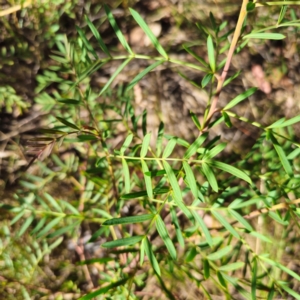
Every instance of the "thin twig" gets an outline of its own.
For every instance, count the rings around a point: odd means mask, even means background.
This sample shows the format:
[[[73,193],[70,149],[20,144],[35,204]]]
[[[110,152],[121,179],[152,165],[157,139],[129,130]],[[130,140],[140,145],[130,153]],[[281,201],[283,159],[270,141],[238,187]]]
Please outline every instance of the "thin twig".
[[[236,28],[233,37],[227,57],[226,63],[220,78],[218,79],[218,83],[216,92],[210,107],[209,112],[207,118],[204,123],[204,129],[206,129],[207,128],[214,113],[218,111],[217,109],[217,105],[221,91],[222,91],[223,85],[229,70],[231,62],[237,43],[240,36],[241,31],[247,12],[246,8],[249,1],[250,0],[243,0]]]

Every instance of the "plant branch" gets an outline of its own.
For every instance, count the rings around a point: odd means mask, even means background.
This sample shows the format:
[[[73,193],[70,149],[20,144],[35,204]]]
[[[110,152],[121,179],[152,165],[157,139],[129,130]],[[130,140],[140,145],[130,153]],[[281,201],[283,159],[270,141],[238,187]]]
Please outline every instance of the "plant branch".
[[[227,57],[226,63],[220,78],[218,79],[218,83],[216,92],[210,107],[209,112],[207,118],[204,123],[204,128],[205,130],[208,126],[210,121],[213,115],[217,110],[216,109],[220,94],[221,93],[224,82],[228,73],[232,58],[241,32],[242,26],[247,15],[247,10],[246,10],[249,0],[243,0],[236,28],[233,37]]]

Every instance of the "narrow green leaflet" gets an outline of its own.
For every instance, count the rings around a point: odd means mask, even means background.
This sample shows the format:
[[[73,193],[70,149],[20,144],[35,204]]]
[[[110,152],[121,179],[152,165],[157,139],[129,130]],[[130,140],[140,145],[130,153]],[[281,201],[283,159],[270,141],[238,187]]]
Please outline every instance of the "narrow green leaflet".
[[[107,15],[108,19],[116,34],[120,42],[126,51],[133,55],[135,55],[134,54],[127,42],[126,39],[119,28],[113,15],[110,10],[106,4],[104,4],[104,8]]]
[[[199,225],[204,235],[209,246],[212,247],[213,245],[213,240],[209,231],[206,225],[205,224],[204,220],[202,218],[196,211],[192,211],[194,217],[196,221]]]
[[[243,262],[237,262],[229,264],[219,267],[219,271],[225,272],[229,272],[234,271],[243,267],[244,267],[245,263]]]
[[[224,110],[228,110],[235,106],[242,101],[246,99],[250,96],[254,94],[257,90],[257,88],[256,87],[252,87],[243,93],[239,95],[229,102],[223,109]]]
[[[44,225],[46,222],[48,218],[47,217],[43,217],[38,223],[35,227],[30,233],[32,235],[33,235],[39,231],[39,229],[40,231],[43,226],[44,228]]]
[[[257,287],[256,289],[257,283],[257,259],[258,258],[254,257],[252,263],[252,267],[251,274],[252,272],[251,282],[251,294],[252,300],[256,300],[256,293]]]
[[[48,233],[48,231],[49,231],[55,226],[63,220],[63,217],[58,217],[56,218],[51,221],[37,234],[37,238],[39,238]]]
[[[159,265],[153,252],[152,249],[151,243],[149,241],[147,237],[143,239],[142,243],[144,244],[144,248],[147,256],[153,268],[158,275],[159,276],[161,276],[161,273]]]
[[[44,193],[44,196],[55,210],[58,212],[62,212],[62,210],[57,201],[58,200],[56,200],[49,194],[48,193]]]
[[[172,153],[177,142],[177,138],[173,138],[171,139],[170,139],[164,150],[162,157],[165,158],[169,157]]]
[[[126,91],[128,91],[134,87],[143,77],[154,69],[158,66],[162,64],[167,60],[164,59],[162,60],[157,61],[149,66],[136,76],[128,85],[126,89]]]
[[[213,172],[207,163],[202,163],[202,170],[210,185],[215,192],[218,192],[218,185],[217,181]]]
[[[281,40],[285,38],[286,36],[282,34],[278,33],[251,33],[249,34],[244,36],[243,39],[250,39],[250,38],[255,39],[259,39],[276,40]]]
[[[77,138],[79,142],[93,141],[100,140],[94,135],[85,134],[83,135],[78,135]]]
[[[155,222],[157,230],[159,234],[166,246],[173,260],[176,260],[177,256],[177,253],[173,243],[169,235],[166,227],[165,224],[161,218],[160,215],[157,215]]]
[[[173,190],[173,198],[175,202],[178,206],[183,212],[190,220],[193,220],[193,217],[191,213],[185,205],[183,201],[182,194],[177,180],[173,170],[169,164],[165,161],[163,161],[163,164],[167,174],[168,179]]]
[[[184,248],[184,240],[180,227],[176,213],[175,209],[171,205],[170,209],[172,222],[175,228],[176,236],[179,243],[182,248]]]
[[[278,18],[277,25],[279,25],[283,20],[287,10],[288,6],[285,5],[281,7],[281,10]]]
[[[159,126],[157,137],[156,146],[156,154],[159,158],[162,151],[162,144],[164,132],[164,124],[162,121]]]
[[[241,70],[237,71],[233,76],[231,76],[224,81],[223,87],[225,87],[227,85],[239,76],[241,72]]]
[[[86,78],[91,75],[107,63],[109,61],[104,61],[98,60],[91,65],[87,67],[84,71],[80,72],[80,76],[79,74],[78,78],[73,85],[71,89],[78,85],[80,82]]]
[[[268,129],[275,128],[281,128],[289,126],[294,124],[300,122],[300,115],[297,116],[292,118],[288,120],[285,120],[284,118],[279,121],[283,121],[279,123],[276,122],[269,126],[268,125]]]
[[[293,290],[288,287],[289,283],[284,283],[286,284],[282,284],[279,286],[283,289],[293,297],[298,300],[300,300],[300,296],[299,293]]]
[[[251,179],[247,174],[240,170],[234,167],[224,163],[216,161],[212,161],[211,160],[210,165],[222,170],[235,176],[239,178],[244,180],[250,184],[252,184],[252,180]]]
[[[127,282],[128,278],[126,278],[108,285],[97,290],[84,296],[79,298],[78,300],[87,300],[94,299],[96,296],[107,293],[109,290],[115,288],[119,286],[122,286]]]
[[[128,217],[114,218],[107,220],[102,224],[108,226],[112,225],[127,224],[139,223],[147,221],[152,219],[154,215],[150,214],[143,214],[145,215],[130,216]]]
[[[153,33],[145,22],[143,18],[137,12],[131,8],[129,8],[130,11],[132,15],[135,20],[145,33],[151,41],[154,46],[159,53],[166,59],[168,59],[168,55],[167,54]]]
[[[229,116],[225,111],[222,111],[222,115],[224,119],[225,124],[228,128],[232,128],[232,124]]]
[[[148,133],[144,138],[142,144],[141,152],[140,153],[140,157],[144,158],[147,154],[150,142],[151,137],[151,133]]]
[[[228,254],[232,251],[232,245],[229,245],[222,248],[216,252],[215,252],[211,254],[206,257],[208,260],[212,260],[212,261],[221,259],[223,257]]]
[[[265,242],[272,243],[272,240],[271,240],[265,236],[255,231],[253,231],[249,233],[251,234],[251,235],[255,237],[260,239]]]
[[[10,224],[11,225],[15,224],[18,220],[22,218],[25,213],[25,210],[20,211],[11,221]]]
[[[212,71],[215,72],[216,70],[216,63],[215,59],[214,46],[213,41],[211,36],[210,34],[207,38],[207,47],[209,63]]]
[[[143,240],[144,236],[131,236],[133,237],[124,238],[116,240],[103,243],[102,246],[104,248],[113,248],[117,247],[133,245]]]
[[[291,152],[287,157],[288,160],[292,160],[296,158],[296,157],[300,155],[300,148],[297,148]]]
[[[230,233],[235,237],[239,239],[240,239],[240,237],[236,230],[232,227],[229,223],[220,213],[215,210],[213,210],[211,211],[214,216],[228,231]]]
[[[185,159],[188,159],[197,152],[198,149],[203,143],[206,139],[208,135],[208,133],[203,133],[205,134],[200,135],[188,148],[184,156]]]
[[[80,100],[72,99],[59,99],[58,102],[60,103],[74,105],[78,105],[80,104]]]
[[[210,268],[209,261],[207,259],[203,259],[203,266],[204,274],[204,278],[207,279],[210,277]]]
[[[104,42],[101,37],[99,32],[94,25],[89,19],[86,15],[85,18],[85,19],[92,32],[100,46],[102,50],[107,56],[111,57],[111,56]]]
[[[185,179],[188,184],[195,199],[199,198],[198,197],[198,190],[196,180],[194,176],[194,174],[191,167],[190,166],[186,161],[183,161],[183,167],[186,175]]]
[[[264,261],[271,265],[280,269],[284,272],[285,272],[296,279],[296,280],[300,281],[300,276],[296,273],[290,269],[277,262],[270,259],[262,255],[260,255],[259,258]]]
[[[228,208],[228,212],[240,223],[248,230],[251,232],[252,230],[253,232],[253,229],[249,223],[237,212],[235,210],[229,209]]]
[[[205,60],[200,57],[193,51],[185,45],[183,45],[184,50],[185,50],[192,56],[201,63],[204,67],[208,68],[209,67],[207,63],[206,64]]]
[[[213,77],[213,74],[209,73],[207,74],[203,77],[203,78],[201,82],[201,87],[204,88],[210,83]]]
[[[140,246],[140,266],[142,266],[144,261],[145,253],[145,236]]]
[[[67,226],[61,228],[55,231],[47,236],[49,238],[51,238],[63,235],[63,234],[72,232],[76,226],[77,227],[81,222],[81,220],[79,221],[77,221]]]
[[[148,167],[145,161],[143,160],[141,160],[142,168],[142,170],[144,174],[144,179],[146,187],[148,197],[151,199],[153,199],[153,195],[152,182],[151,177],[146,175],[147,171],[148,173],[149,171]]]
[[[147,191],[138,191],[140,192],[136,192],[127,194],[121,196],[121,199],[131,199],[138,198],[142,197],[147,196]],[[170,191],[169,188],[166,187],[162,187],[164,188],[154,189],[154,194],[158,195],[163,194],[165,194],[169,192]]]
[[[107,83],[105,85],[101,90],[99,94],[100,97],[107,89],[108,89],[110,85],[117,76],[127,65],[132,59],[133,58],[129,58],[125,60],[117,69],[111,76]]]
[[[69,61],[65,58],[59,56],[53,55],[49,55],[50,58],[60,63],[65,64],[69,63]]]
[[[144,137],[147,133],[147,110],[145,109],[143,110],[142,119],[142,130]]]
[[[191,111],[190,110],[190,115],[194,123],[198,129],[199,130],[201,130],[201,125],[199,121],[199,118]]]
[[[273,134],[271,133],[273,132],[269,132],[269,137],[270,135],[271,140],[281,162],[283,167],[286,172],[290,177],[293,176],[293,171],[289,162],[283,149],[279,144],[277,140]]]
[[[128,193],[129,193],[130,189],[131,189],[130,174],[128,165],[126,160],[122,158],[122,167],[124,179],[125,187],[125,192]]]
[[[81,129],[74,124],[65,120],[64,118],[58,117],[56,115],[56,119],[60,121],[62,123],[68,127],[72,128],[76,130],[80,130]]]
[[[31,224],[34,221],[35,217],[32,213],[25,221],[21,227],[17,234],[18,237],[21,237],[25,232]]]
[[[120,150],[120,153],[123,155],[125,151],[130,145],[132,141],[133,137],[133,134],[129,134],[126,138]]]
[[[98,57],[95,51],[92,46],[87,39],[86,36],[82,30],[77,26],[76,27],[77,31],[87,50],[91,53],[92,53],[95,59],[98,59]]]
[[[222,143],[215,146],[215,147],[210,150],[209,151],[205,156],[206,159],[206,157],[210,159],[214,158],[217,155],[224,150],[227,144],[226,143]]]

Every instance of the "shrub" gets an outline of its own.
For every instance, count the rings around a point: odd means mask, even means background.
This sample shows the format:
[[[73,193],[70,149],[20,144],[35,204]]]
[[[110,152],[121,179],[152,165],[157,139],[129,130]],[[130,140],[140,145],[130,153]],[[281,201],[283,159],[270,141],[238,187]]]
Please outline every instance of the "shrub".
[[[63,148],[64,155],[52,155],[52,168],[39,162],[43,176],[38,176],[27,173],[21,184],[29,192],[16,195],[19,207],[5,207],[16,214],[11,225],[24,218],[18,234],[21,238],[27,230],[50,251],[67,237],[72,238],[69,247],[77,250],[87,284],[87,294],[79,299],[90,299],[94,297],[137,298],[145,294],[151,297],[177,299],[179,291],[187,300],[202,296],[212,300],[217,295],[224,295],[228,298],[265,299],[290,296],[299,299],[298,282],[300,277],[284,260],[284,248],[297,239],[299,214],[298,165],[299,146],[292,126],[300,121],[300,116],[279,119],[268,126],[258,120],[251,121],[239,114],[239,106],[256,92],[257,88],[251,87],[230,99],[226,105],[220,105],[220,95],[224,87],[231,84],[241,74],[241,70],[227,77],[232,58],[248,45],[250,41],[284,39],[278,28],[298,27],[299,21],[288,18],[288,1],[272,3],[282,7],[276,24],[265,28],[255,28],[255,21],[248,25],[246,15],[260,8],[263,4],[243,1],[238,21],[234,30],[223,21],[220,25],[210,13],[211,25],[197,24],[200,31],[206,38],[207,58],[198,56],[192,46],[182,45],[193,59],[194,63],[182,61],[168,54],[137,11],[130,9],[131,15],[153,44],[159,56],[137,54],[132,50],[108,7],[104,6],[107,18],[126,54],[113,54],[91,21],[86,16],[86,22],[97,44],[97,48],[87,38],[83,29],[77,28],[79,36],[76,42],[57,42],[58,51],[53,51],[52,57],[58,64],[37,78],[40,84],[39,91],[55,82],[55,90],[52,95],[43,92],[35,99],[44,109],[53,112],[49,118],[52,125],[40,132],[44,135],[28,141],[28,151],[32,156],[31,165],[36,159],[42,160],[49,156],[55,144]],[[138,115],[133,100],[133,88],[153,71],[163,65],[167,68],[176,66],[180,69],[191,68],[199,71],[202,77],[201,83],[192,80],[181,72],[182,76],[197,88],[207,90],[208,101],[202,118],[191,112],[196,137],[191,141],[182,136],[166,134],[162,121],[154,133],[148,130],[147,110]],[[222,123],[231,128],[235,119],[258,128],[261,132],[253,147],[241,156],[225,153],[226,143],[213,130]],[[109,88],[114,80],[132,61],[138,59],[149,61],[149,65],[126,83],[114,89]],[[92,76],[109,64],[122,61],[99,91],[92,83]],[[58,193],[47,189],[47,184],[57,182]],[[88,243],[83,242],[83,228],[89,228]],[[153,291],[153,277],[161,288]],[[83,247],[89,248],[90,258],[85,257]],[[96,254],[99,246],[97,242],[101,243],[101,254]],[[70,195],[70,188],[77,194]]]

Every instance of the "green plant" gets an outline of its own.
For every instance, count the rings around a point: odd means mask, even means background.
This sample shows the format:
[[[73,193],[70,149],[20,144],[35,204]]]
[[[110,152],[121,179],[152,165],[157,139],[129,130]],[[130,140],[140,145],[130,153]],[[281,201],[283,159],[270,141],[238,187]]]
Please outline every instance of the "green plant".
[[[263,4],[244,1],[231,43],[227,40],[232,31],[225,21],[219,25],[210,13],[211,26],[197,25],[202,35],[206,37],[207,59],[200,57],[188,46],[182,46],[197,62],[189,63],[170,57],[138,13],[131,8],[131,15],[149,38],[160,56],[155,57],[134,53],[125,39],[108,7],[104,6],[108,20],[127,54],[113,55],[90,20],[85,19],[102,53],[98,54],[82,29],[78,28],[79,37],[75,43],[59,42],[52,58],[60,64],[38,78],[42,89],[54,82],[57,84],[53,95],[41,94],[36,99],[44,108],[53,112],[49,119],[53,127],[42,130],[44,136],[30,140],[28,145],[34,159],[45,159],[57,143],[67,154],[64,159],[52,154],[52,159],[57,168],[52,169],[40,163],[43,176],[26,175],[21,183],[32,196],[18,196],[19,207],[10,207],[11,211],[17,213],[12,223],[26,217],[18,232],[21,237],[32,225],[31,235],[41,238],[61,240],[64,235],[77,236],[82,224],[101,224],[100,228],[93,231],[88,243],[92,244],[100,238],[105,240],[101,246],[110,251],[87,261],[82,255],[80,264],[84,269],[86,280],[93,286],[87,266],[91,264],[106,264],[99,272],[100,288],[96,287],[79,299],[106,298],[138,299],[138,290],[145,289],[154,274],[166,298],[175,299],[182,283],[195,285],[204,298],[213,299],[214,295],[225,295],[227,299],[243,297],[247,299],[272,299],[278,296],[300,298],[296,289],[300,276],[282,261],[284,241],[297,239],[299,214],[299,147],[292,126],[300,121],[299,115],[289,119],[282,118],[269,125],[249,120],[238,114],[237,107],[256,92],[256,88],[250,88],[234,97],[223,107],[219,107],[219,97],[223,88],[239,76],[240,71],[227,78],[232,56],[246,47],[250,39],[284,39],[284,34],[269,31],[284,27],[299,27],[299,20],[289,20],[287,13],[289,1],[264,4],[282,6],[277,24],[263,29],[253,29],[248,35],[247,14]],[[147,111],[137,116],[132,101],[132,88],[152,71],[162,64],[196,69],[203,75],[201,84],[184,77],[200,89],[207,89],[208,101],[202,121],[191,111],[197,137],[191,142],[183,137],[164,134],[164,124],[160,123],[157,133],[147,131]],[[231,128],[233,119],[258,127],[261,133],[254,146],[241,158],[223,155],[226,144],[211,130],[223,122]],[[112,82],[135,59],[148,60],[152,63],[129,82],[114,91],[109,89]],[[91,76],[107,64],[117,61],[122,61],[105,85],[98,90],[91,85]],[[64,195],[56,196],[47,191],[47,183],[56,180],[75,188],[77,194],[66,201]],[[272,224],[274,237],[268,231],[267,224]],[[75,148],[78,153],[78,158],[69,153]],[[133,207],[133,212],[127,212],[127,202]],[[85,170],[79,170],[79,165],[86,165]],[[122,144],[114,141],[121,136]],[[275,250],[271,243],[279,243]],[[153,292],[152,297],[162,297]],[[188,298],[195,296],[187,293]]]

